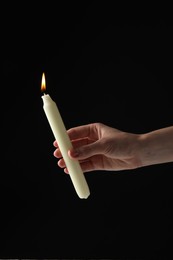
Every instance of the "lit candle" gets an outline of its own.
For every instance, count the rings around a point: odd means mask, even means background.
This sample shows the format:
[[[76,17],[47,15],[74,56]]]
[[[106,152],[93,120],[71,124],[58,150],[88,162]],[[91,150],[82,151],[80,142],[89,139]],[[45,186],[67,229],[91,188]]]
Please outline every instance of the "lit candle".
[[[68,135],[64,124],[56,103],[51,99],[50,95],[44,93],[42,97],[43,101],[43,108],[51,128],[54,135],[55,139],[57,142],[63,158],[64,160],[73,184],[75,189],[77,193],[80,198],[85,198],[86,200],[90,194],[89,188],[84,175],[82,171],[81,167],[78,161],[71,159],[68,155],[68,150],[72,148],[72,144]],[[45,92],[46,88],[45,74],[43,72],[42,79],[41,88],[42,92]]]

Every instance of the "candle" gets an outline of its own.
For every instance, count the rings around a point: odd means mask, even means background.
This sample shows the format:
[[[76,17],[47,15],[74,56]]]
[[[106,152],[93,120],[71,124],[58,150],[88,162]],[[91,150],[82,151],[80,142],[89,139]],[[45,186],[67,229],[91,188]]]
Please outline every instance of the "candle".
[[[82,171],[81,167],[78,161],[71,159],[68,155],[68,150],[72,148],[72,144],[68,135],[63,121],[58,108],[56,104],[52,99],[49,94],[44,94],[43,96],[42,94],[43,104],[43,108],[51,128],[54,135],[55,139],[57,142],[63,158],[65,162],[67,168],[76,192],[80,198],[85,198],[86,200],[90,194],[89,188],[84,175]],[[43,72],[42,79],[41,89],[43,93],[46,89],[46,87],[45,75]]]

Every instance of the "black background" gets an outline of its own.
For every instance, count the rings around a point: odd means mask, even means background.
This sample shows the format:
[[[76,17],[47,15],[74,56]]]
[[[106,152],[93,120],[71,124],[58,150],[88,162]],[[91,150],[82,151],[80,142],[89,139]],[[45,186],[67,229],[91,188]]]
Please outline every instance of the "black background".
[[[0,186],[0,257],[37,258],[69,258],[92,259],[96,258],[127,259],[141,258],[152,259],[169,259],[172,254],[173,229],[172,212],[172,177],[173,163],[157,165],[129,171],[115,172],[93,172],[85,174],[91,193],[90,197],[86,200],[79,199],[68,176],[57,165],[57,161],[53,155],[53,144],[54,138],[43,111],[40,87],[43,70],[46,76],[47,91],[57,104],[67,128],[93,122],[100,122],[125,131],[140,133],[171,125],[173,121],[172,82],[172,34],[173,30],[169,6],[165,10],[143,6],[122,6],[92,1],[83,3],[43,3],[35,5],[25,2],[23,4],[11,3],[1,6],[1,95],[1,163]]]

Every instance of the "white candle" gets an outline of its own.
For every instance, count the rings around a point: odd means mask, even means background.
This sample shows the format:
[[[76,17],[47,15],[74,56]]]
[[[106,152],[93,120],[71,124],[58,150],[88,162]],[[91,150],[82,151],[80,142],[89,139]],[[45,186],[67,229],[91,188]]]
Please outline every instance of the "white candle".
[[[46,94],[45,93],[42,97],[43,101],[43,108],[51,128],[54,135],[55,139],[57,142],[63,158],[65,162],[67,168],[76,192],[80,198],[85,198],[86,200],[90,194],[89,188],[84,175],[82,171],[81,167],[78,161],[71,159],[68,155],[68,150],[72,148],[72,144],[68,135],[64,124],[56,103],[51,99],[50,95]],[[42,83],[42,89],[45,90],[45,76],[43,72]]]

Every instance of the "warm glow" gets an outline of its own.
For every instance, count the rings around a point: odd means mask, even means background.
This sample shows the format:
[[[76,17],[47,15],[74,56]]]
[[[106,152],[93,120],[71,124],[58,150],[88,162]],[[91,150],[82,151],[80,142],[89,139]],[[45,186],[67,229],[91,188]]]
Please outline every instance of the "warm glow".
[[[42,76],[41,89],[42,92],[45,92],[46,88],[46,84],[45,75],[43,72]]]

